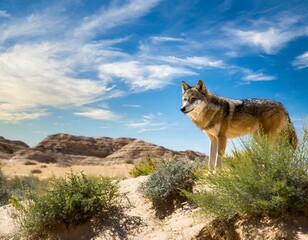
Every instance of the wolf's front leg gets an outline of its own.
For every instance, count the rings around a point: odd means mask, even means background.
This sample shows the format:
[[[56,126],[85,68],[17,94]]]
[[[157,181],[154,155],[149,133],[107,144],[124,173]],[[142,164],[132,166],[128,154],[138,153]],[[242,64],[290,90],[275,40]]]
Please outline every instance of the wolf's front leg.
[[[222,158],[224,155],[227,143],[227,138],[223,136],[219,136],[221,137],[218,137],[218,142],[217,140],[218,144],[217,143],[218,147],[218,152],[217,157],[215,163],[215,169],[222,166],[223,165]]]
[[[218,153],[218,142],[216,137],[214,136],[208,136],[210,140],[210,154],[208,163],[208,167],[210,172],[213,170],[214,170],[217,157]]]

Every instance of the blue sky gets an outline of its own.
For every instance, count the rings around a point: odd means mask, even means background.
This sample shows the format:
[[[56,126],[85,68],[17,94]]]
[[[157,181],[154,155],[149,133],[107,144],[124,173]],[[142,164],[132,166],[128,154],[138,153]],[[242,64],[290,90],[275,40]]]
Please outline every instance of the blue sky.
[[[20,139],[32,146],[50,134],[62,132],[71,134],[88,136],[135,137],[176,150],[190,149],[208,153],[209,140],[180,110],[181,104],[181,80],[185,80],[193,86],[198,79],[202,79],[210,91],[219,95],[236,99],[255,97],[272,99],[282,102],[287,108],[298,132],[302,124],[302,119],[308,115],[308,75],[308,1],[263,1],[215,0],[166,1],[153,0],[107,1],[76,0],[68,1],[56,0],[48,1],[0,0],[0,135],[10,139]]]

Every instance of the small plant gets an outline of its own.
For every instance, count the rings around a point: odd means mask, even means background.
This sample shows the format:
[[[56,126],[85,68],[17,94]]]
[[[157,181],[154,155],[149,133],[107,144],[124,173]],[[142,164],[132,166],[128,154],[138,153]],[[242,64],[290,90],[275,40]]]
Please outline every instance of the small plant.
[[[157,167],[158,163],[155,163],[152,159],[148,158],[145,162],[138,163],[130,170],[129,174],[133,177],[135,178],[139,176],[145,176],[149,175],[155,171]]]
[[[134,161],[130,159],[129,159],[124,162],[127,164],[134,164]]]
[[[30,172],[33,174],[39,174],[43,172],[39,169],[32,169]]]
[[[182,196],[181,193],[181,189],[191,191],[194,184],[195,179],[194,172],[194,165],[187,161],[177,161],[173,160],[164,162],[160,165],[156,171],[149,176],[148,180],[141,185],[140,190],[144,196],[148,198],[152,201],[154,205],[159,205],[163,203],[171,202],[176,201],[181,201]]]
[[[37,239],[48,236],[49,232],[62,225],[66,225],[68,227],[86,222],[99,216],[108,215],[112,208],[116,207],[120,207],[120,201],[124,195],[119,193],[117,184],[109,178],[104,177],[98,178],[87,178],[84,174],[76,175],[72,173],[65,178],[55,179],[51,180],[51,188],[43,193],[39,193],[35,191],[31,191],[25,198],[12,197],[11,202],[13,206],[17,211],[17,218],[22,228],[29,237]]]
[[[37,165],[37,163],[35,162],[30,161],[26,161],[25,163],[24,161],[24,165]]]
[[[302,139],[296,150],[292,148],[287,140],[282,134],[274,145],[270,145],[266,138],[259,138],[242,141],[243,150],[234,150],[233,155],[224,159],[225,166],[213,175],[208,175],[206,171],[198,175],[199,177],[208,190],[197,193],[190,193],[186,192],[186,195],[196,203],[206,213],[230,218],[237,214],[264,214],[281,215],[287,213],[304,212],[308,212],[308,130],[304,126]]]
[[[1,206],[7,203],[8,199],[9,199],[10,195],[8,187],[8,180],[7,180],[0,167],[0,206]]]
[[[44,189],[46,188],[48,184],[48,180],[41,180],[38,178],[33,176],[29,176],[15,177],[11,179],[7,179],[3,174],[0,168],[0,206],[9,203],[9,199],[10,199],[12,195],[18,196],[20,197],[30,190],[41,191],[39,190]]]

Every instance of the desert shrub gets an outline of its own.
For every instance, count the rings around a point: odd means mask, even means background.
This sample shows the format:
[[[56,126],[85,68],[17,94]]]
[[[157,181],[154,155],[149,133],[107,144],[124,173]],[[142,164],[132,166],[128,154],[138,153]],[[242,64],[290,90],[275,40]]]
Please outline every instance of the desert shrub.
[[[32,169],[30,172],[33,174],[39,174],[43,172],[39,169]]]
[[[83,223],[102,215],[108,215],[108,211],[115,207],[119,207],[122,196],[119,192],[117,184],[112,179],[104,177],[98,178],[89,178],[83,174],[77,175],[70,173],[65,178],[53,179],[51,182],[51,188],[44,192],[39,193],[35,191],[31,191],[25,198],[11,197],[12,206],[17,210],[16,217],[22,228],[28,235],[35,239],[47,235],[51,231],[62,225],[69,227],[75,225]]]
[[[156,171],[152,173],[146,181],[139,188],[145,197],[150,199],[154,204],[158,204],[171,201],[176,201],[181,199],[181,189],[191,191],[194,184],[195,177],[194,172],[195,165],[193,163],[186,161],[180,161],[172,160],[170,161],[165,161],[161,163]]]
[[[129,159],[124,162],[127,164],[134,164],[134,161],[131,159]]]
[[[155,163],[152,159],[148,158],[146,161],[138,163],[132,168],[129,172],[130,175],[135,178],[139,176],[145,176],[149,175],[157,169],[158,163]]]
[[[8,180],[7,180],[0,167],[0,206],[5,205],[7,202],[10,196],[10,193],[8,187]]]
[[[200,181],[207,191],[201,191],[198,193],[191,193],[185,192],[187,196],[200,206],[205,213],[226,217],[231,217],[237,214],[244,214],[246,213],[255,215],[266,214],[281,215],[290,212],[307,212],[308,202],[308,129],[304,127],[301,141],[296,149],[291,147],[286,137],[280,136],[274,145],[270,145],[266,138],[247,138],[242,141],[242,150],[235,149],[232,155],[224,159],[225,166],[215,174],[209,175],[206,170],[199,174]]]
[[[18,196],[20,197],[30,190],[34,190],[38,191],[38,190],[46,188],[48,184],[48,180],[40,180],[39,178],[32,176],[23,176],[15,177],[10,179],[6,178],[0,168],[0,206],[3,205],[8,204],[10,199],[12,195]]]
[[[35,162],[30,161],[26,161],[25,163],[24,161],[24,165],[37,165],[37,163]]]
[[[49,183],[49,179],[40,180],[38,177],[34,176],[16,176],[8,181],[8,187],[10,191],[10,196],[14,195],[20,197],[24,196],[26,194],[30,191],[40,191],[44,190],[48,187]]]

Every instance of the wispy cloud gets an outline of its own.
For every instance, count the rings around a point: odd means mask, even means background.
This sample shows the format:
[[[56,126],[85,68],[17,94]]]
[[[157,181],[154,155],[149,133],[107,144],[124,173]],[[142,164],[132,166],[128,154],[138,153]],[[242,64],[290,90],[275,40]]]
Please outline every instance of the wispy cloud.
[[[223,68],[224,66],[224,62],[221,60],[212,60],[206,57],[192,56],[193,57],[180,58],[172,56],[168,56],[166,57],[161,57],[160,59],[169,63],[176,64],[182,66],[186,66],[197,69],[210,68]]]
[[[49,10],[43,11],[39,14],[31,14],[23,18],[10,19],[1,26],[2,30],[0,37],[0,42],[4,47],[0,47],[0,79],[1,83],[0,94],[0,121],[10,121],[14,122],[42,117],[48,115],[48,108],[79,108],[85,105],[123,95],[123,91],[119,88],[115,88],[113,81],[105,81],[99,77],[100,72],[99,68],[108,62],[116,61],[120,59],[126,61],[131,56],[111,46],[126,41],[130,38],[126,37],[111,39],[105,39],[98,41],[90,40],[97,34],[141,17],[149,12],[158,2],[157,0],[148,1],[132,0],[123,5],[112,4],[106,8],[102,8],[98,13],[87,17],[82,22],[72,21],[60,13]],[[75,114],[97,119],[117,119],[116,115],[107,110],[93,109],[89,111],[78,112]],[[148,77],[155,77],[155,66],[148,65]],[[139,84],[133,81],[125,83],[132,87]],[[150,85],[154,83],[155,79],[147,79]],[[171,73],[166,76],[176,75]],[[4,11],[1,15],[7,15]],[[168,65],[164,69],[168,70]]]
[[[288,12],[284,12],[277,15],[269,16],[267,20],[261,18],[259,19],[253,19],[249,21],[247,25],[243,25],[242,22],[237,21],[228,25],[236,25],[232,27],[228,26],[223,28],[231,37],[236,37],[231,42],[231,46],[238,45],[248,45],[260,51],[264,52],[268,54],[275,54],[281,49],[286,46],[289,42],[301,36],[307,36],[308,32],[306,26],[300,24],[301,17]]]
[[[122,104],[123,107],[136,108],[141,108],[142,106],[138,104]]]
[[[161,119],[161,113],[149,113],[151,114],[143,115],[141,120],[139,121],[133,122],[126,124],[129,127],[136,128],[138,132],[157,131],[159,131],[167,128],[167,126],[166,122]]]
[[[60,49],[56,45],[50,44],[24,44],[22,45],[16,45],[4,52],[0,53],[0,77],[1,81],[0,96],[0,108],[8,114],[15,118],[15,121],[24,120],[25,116],[38,117],[47,114],[32,114],[33,111],[41,112],[41,110],[50,107],[60,107],[79,106],[93,102],[100,98],[104,94],[108,93],[109,89],[103,83],[87,79],[77,79],[71,76],[71,69],[66,62],[68,59],[59,60],[57,57]],[[5,120],[8,118],[0,116],[0,120]],[[26,113],[31,112],[31,115]]]
[[[150,0],[146,1],[140,0],[131,0],[121,6],[115,4],[111,4],[108,9],[102,8],[98,14],[84,18],[82,24],[76,29],[75,34],[77,36],[91,36],[98,32],[103,32],[115,27],[126,24],[143,16],[149,12],[160,0]]]
[[[1,28],[0,43],[6,43],[6,45],[11,45],[17,43],[26,42],[30,42],[37,41],[35,42],[44,41],[48,38],[53,39],[59,34],[61,34],[61,38],[65,37],[65,29],[69,23],[65,22],[65,18],[60,15],[56,12],[43,12],[39,14],[31,14],[25,17],[21,18],[11,18],[6,22],[2,24]]]
[[[7,104],[1,103],[0,106],[0,121],[4,122],[5,123],[9,123],[14,124],[20,121],[29,120],[44,117],[49,115],[49,112],[47,110],[39,108],[34,108],[28,109],[30,108],[25,108],[22,106],[19,107],[15,105],[11,104]]]
[[[251,82],[260,81],[272,81],[277,79],[277,77],[269,75],[265,75],[264,73],[258,72],[256,73],[250,73],[245,75],[242,79],[245,81]]]
[[[306,52],[296,57],[296,59],[292,62],[293,66],[294,66],[298,69],[303,69],[308,67],[308,51],[306,51]]]
[[[100,65],[99,69],[100,73],[100,77],[107,82],[111,82],[115,79],[119,79],[129,85],[132,91],[143,91],[162,88],[169,84],[173,78],[186,75],[195,75],[196,73],[187,69],[179,67],[174,67],[169,65],[163,64],[148,64],[143,62],[135,61],[128,61],[124,62],[117,62],[104,64]]]
[[[1,10],[0,11],[0,19],[2,17],[6,18],[11,16],[12,15],[7,12],[8,11]]]
[[[163,36],[153,36],[149,39],[153,40],[151,41],[155,43],[166,42],[182,42],[186,40],[182,38],[171,37]]]
[[[239,38],[239,39],[243,44],[247,44],[257,48],[263,51],[268,54],[274,54],[279,50],[285,46],[288,42],[303,34],[303,33],[270,27],[269,29],[265,30],[250,30],[246,31],[242,30],[233,30],[232,33]]]
[[[90,108],[86,110],[85,111],[73,113],[76,114],[74,115],[81,116],[97,120],[105,120],[114,121],[120,119],[120,116],[117,114],[109,110],[105,109],[92,109]]]

